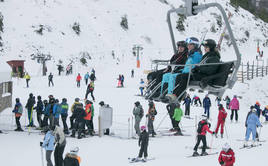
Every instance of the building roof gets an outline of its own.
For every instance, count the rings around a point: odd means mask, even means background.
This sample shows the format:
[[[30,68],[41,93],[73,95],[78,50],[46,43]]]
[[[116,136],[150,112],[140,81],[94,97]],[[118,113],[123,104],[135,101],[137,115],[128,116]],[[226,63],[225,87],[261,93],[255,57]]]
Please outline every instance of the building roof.
[[[0,83],[5,82],[11,81],[11,75],[12,71],[11,67],[7,64],[8,63],[2,60],[0,60],[0,67],[1,65],[0,70]]]

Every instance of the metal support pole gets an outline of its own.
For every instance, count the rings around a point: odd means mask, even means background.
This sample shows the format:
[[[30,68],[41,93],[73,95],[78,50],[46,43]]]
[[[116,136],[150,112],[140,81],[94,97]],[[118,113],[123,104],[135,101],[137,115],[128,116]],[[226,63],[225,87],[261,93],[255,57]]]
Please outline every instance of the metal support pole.
[[[255,78],[254,77],[254,62],[253,60],[252,71],[252,78],[251,79]]]
[[[241,72],[242,79],[242,83],[244,83],[244,76],[243,63],[242,64],[241,68],[242,66],[242,74]]]

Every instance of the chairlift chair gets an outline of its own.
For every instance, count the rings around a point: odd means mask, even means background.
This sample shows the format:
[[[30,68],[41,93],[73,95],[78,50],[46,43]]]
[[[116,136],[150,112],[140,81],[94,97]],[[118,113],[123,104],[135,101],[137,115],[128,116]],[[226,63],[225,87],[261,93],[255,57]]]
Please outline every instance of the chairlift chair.
[[[188,17],[196,15],[202,11],[206,10],[211,7],[216,7],[221,13],[225,22],[226,27],[228,31],[236,56],[236,60],[228,62],[223,62],[215,64],[195,64],[195,66],[206,65],[219,65],[219,68],[217,74],[204,78],[200,81],[194,81],[190,80],[191,70],[190,70],[186,89],[185,91],[189,88],[193,89],[197,89],[206,91],[210,94],[220,97],[223,95],[226,89],[232,89],[234,85],[237,80],[237,74],[239,67],[241,63],[241,56],[236,43],[233,33],[226,14],[223,8],[220,4],[216,3],[210,3],[198,5],[198,0],[187,0],[184,7],[169,10],[167,14],[167,20],[171,38],[174,53],[176,53],[176,47],[174,35],[172,27],[170,15],[173,13],[184,15],[186,17]],[[178,95],[176,100],[172,100],[171,102],[177,102],[181,98],[184,93]],[[158,86],[152,91],[155,92],[159,86]],[[156,61],[157,63],[161,63],[161,61]],[[152,94],[148,95],[151,96]],[[177,66],[179,65],[174,65]],[[193,64],[191,67],[192,68]]]

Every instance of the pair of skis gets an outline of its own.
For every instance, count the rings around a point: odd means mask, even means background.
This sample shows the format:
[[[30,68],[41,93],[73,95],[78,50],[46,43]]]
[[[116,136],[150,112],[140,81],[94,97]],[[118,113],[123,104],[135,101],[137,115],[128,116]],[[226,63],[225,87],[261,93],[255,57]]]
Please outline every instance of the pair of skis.
[[[151,160],[155,160],[155,158],[153,157],[151,158],[144,159],[134,158],[128,158],[130,164],[131,163],[144,162],[144,163]]]

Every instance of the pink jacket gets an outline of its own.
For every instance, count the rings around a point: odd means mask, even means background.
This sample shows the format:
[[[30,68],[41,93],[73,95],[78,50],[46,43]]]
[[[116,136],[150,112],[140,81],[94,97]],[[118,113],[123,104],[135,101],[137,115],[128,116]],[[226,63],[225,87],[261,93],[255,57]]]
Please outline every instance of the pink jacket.
[[[238,102],[237,98],[233,98],[230,103],[229,105],[231,110],[239,110],[239,100]]]

